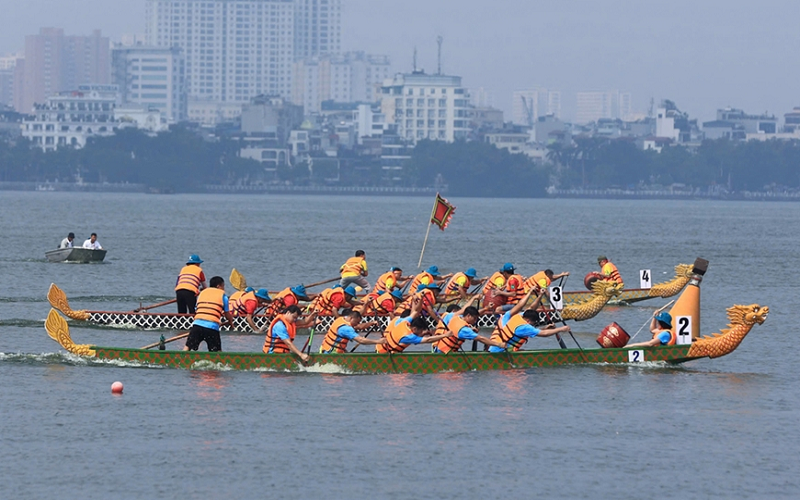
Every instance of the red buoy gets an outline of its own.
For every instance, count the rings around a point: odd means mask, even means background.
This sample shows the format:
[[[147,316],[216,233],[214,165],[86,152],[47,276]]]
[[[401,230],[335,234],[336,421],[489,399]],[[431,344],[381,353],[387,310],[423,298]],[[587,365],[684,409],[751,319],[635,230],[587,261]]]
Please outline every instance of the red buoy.
[[[123,390],[123,385],[120,381],[115,381],[111,386],[111,390],[112,394],[122,394]]]
[[[603,329],[596,339],[598,344],[603,348],[621,348],[626,345],[630,338],[626,331],[619,325],[615,322],[613,322]]]

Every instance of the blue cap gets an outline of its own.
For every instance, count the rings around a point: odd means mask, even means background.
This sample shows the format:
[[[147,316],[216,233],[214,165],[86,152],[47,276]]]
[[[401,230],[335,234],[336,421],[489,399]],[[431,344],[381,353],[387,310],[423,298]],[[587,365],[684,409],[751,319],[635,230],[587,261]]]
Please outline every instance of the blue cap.
[[[262,288],[255,292],[255,296],[259,298],[261,298],[265,300],[270,301],[272,300],[267,290],[268,289]]]
[[[392,296],[399,300],[402,300],[403,298],[403,294],[401,290],[397,289],[396,289],[391,292],[391,294]]]
[[[356,288],[351,285],[348,285],[344,290],[345,293],[353,297],[355,297],[357,294]]]
[[[438,267],[434,265],[435,266],[431,266],[425,271],[428,273],[432,275],[433,276],[439,276],[440,274]]]
[[[433,283],[430,284],[426,285],[425,286],[424,284],[424,288],[437,291],[441,291],[441,287]],[[421,286],[417,288],[421,290],[423,287],[423,286]]]
[[[515,270],[515,268],[513,264],[511,263],[505,263],[500,270],[502,272],[509,272],[513,273]]]
[[[672,328],[672,317],[668,312],[664,311],[656,315],[655,318],[656,320],[665,324],[668,325],[668,328]]]
[[[464,274],[468,277],[471,278],[475,278],[477,275],[477,271],[473,268],[468,268],[465,272]]]
[[[187,264],[199,264],[203,262],[197,254],[191,254],[187,260]]]
[[[306,293],[305,287],[301,284],[290,288],[290,291],[300,298],[308,299],[308,297]]]
[[[246,287],[244,291],[246,293],[252,292],[256,290],[252,287]]]
[[[334,289],[338,288],[342,288],[342,285],[339,283],[335,284],[330,288]]]

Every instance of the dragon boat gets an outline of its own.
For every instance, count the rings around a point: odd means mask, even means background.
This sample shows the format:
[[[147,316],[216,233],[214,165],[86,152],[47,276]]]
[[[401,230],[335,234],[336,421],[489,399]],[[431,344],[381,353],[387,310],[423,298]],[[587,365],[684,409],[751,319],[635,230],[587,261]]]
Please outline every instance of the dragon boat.
[[[551,349],[495,353],[458,351],[447,354],[437,354],[422,352],[407,352],[396,354],[358,353],[332,354],[313,354],[305,365],[291,354],[267,354],[260,352],[212,352],[138,349],[75,344],[71,338],[67,321],[52,308],[45,323],[48,335],[70,353],[100,360],[121,360],[149,365],[157,365],[188,369],[219,369],[262,370],[282,372],[315,371],[374,374],[379,373],[430,373],[520,369],[524,368],[582,364],[633,364],[645,362],[660,362],[675,364],[702,358],[715,358],[726,355],[736,349],[755,324],[762,324],[767,318],[769,308],[754,304],[747,306],[734,306],[728,309],[729,327],[714,336],[698,338],[688,344],[640,348]]]
[[[98,325],[108,325],[149,330],[188,330],[191,326],[193,319],[192,315],[187,314],[132,311],[123,312],[117,311],[101,311],[73,310],[70,306],[65,292],[52,283],[48,292],[48,300],[52,307],[71,319]],[[609,300],[620,293],[621,285],[612,282],[598,281],[593,285],[594,289],[586,301],[566,307],[562,310],[548,309],[539,312],[539,325],[565,320],[582,321],[593,317],[598,314]],[[222,330],[248,333],[253,333],[247,322],[242,317],[235,317],[233,328],[226,327]],[[388,316],[383,315],[365,316],[364,322],[377,321],[373,331],[383,331],[388,323]],[[496,315],[485,314],[479,318],[478,327],[483,328],[494,328],[496,321]],[[253,318],[254,322],[259,329],[270,323],[272,317],[257,313]],[[320,328],[328,329],[334,318],[330,316],[320,316]]]
[[[698,258],[693,265],[685,264],[679,264],[675,266],[675,275],[671,280],[654,284],[649,289],[637,288],[629,288],[623,289],[609,302],[613,304],[630,304],[656,298],[670,298],[681,292],[688,284],[692,276],[702,270],[703,274],[707,270],[708,260]],[[564,291],[563,298],[565,307],[578,305],[590,301],[595,292],[588,290],[583,291]]]

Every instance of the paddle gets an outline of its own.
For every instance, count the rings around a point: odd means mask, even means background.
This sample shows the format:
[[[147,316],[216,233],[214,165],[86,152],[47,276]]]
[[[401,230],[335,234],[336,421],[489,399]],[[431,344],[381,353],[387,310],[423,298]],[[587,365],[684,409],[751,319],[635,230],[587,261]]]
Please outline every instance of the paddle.
[[[628,341],[628,343],[632,342],[635,338],[647,324],[651,322],[652,318],[649,318],[637,331],[633,337]],[[668,303],[657,310],[653,313],[653,317],[659,313],[664,310],[675,302],[674,298],[673,300],[672,300]]]
[[[559,344],[561,349],[567,349],[567,347],[560,334],[561,333],[556,333],[555,336]],[[562,277],[559,282],[559,286],[563,290],[563,286],[564,277]],[[561,322],[562,322],[564,326],[567,326],[565,322],[562,317]]]
[[[188,337],[189,333],[190,332],[186,332],[181,334],[174,337],[151,344],[145,346],[140,349],[144,349],[143,350],[152,348],[184,338]]]
[[[140,302],[140,307],[133,310],[133,312],[142,312],[151,309],[171,304],[176,302],[178,300],[176,299],[171,299],[166,301],[152,305],[148,306],[141,306]]]
[[[231,284],[236,290],[241,291],[245,290],[247,287],[247,283],[245,277],[235,268],[233,268],[230,275],[229,280]]]

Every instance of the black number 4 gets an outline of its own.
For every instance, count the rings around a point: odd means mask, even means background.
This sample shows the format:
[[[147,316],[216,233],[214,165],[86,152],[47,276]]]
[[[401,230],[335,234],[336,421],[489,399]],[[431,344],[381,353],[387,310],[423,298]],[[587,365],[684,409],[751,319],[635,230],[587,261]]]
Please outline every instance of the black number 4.
[[[642,274],[642,280],[645,282],[649,282],[650,278],[648,273],[645,269]]]

